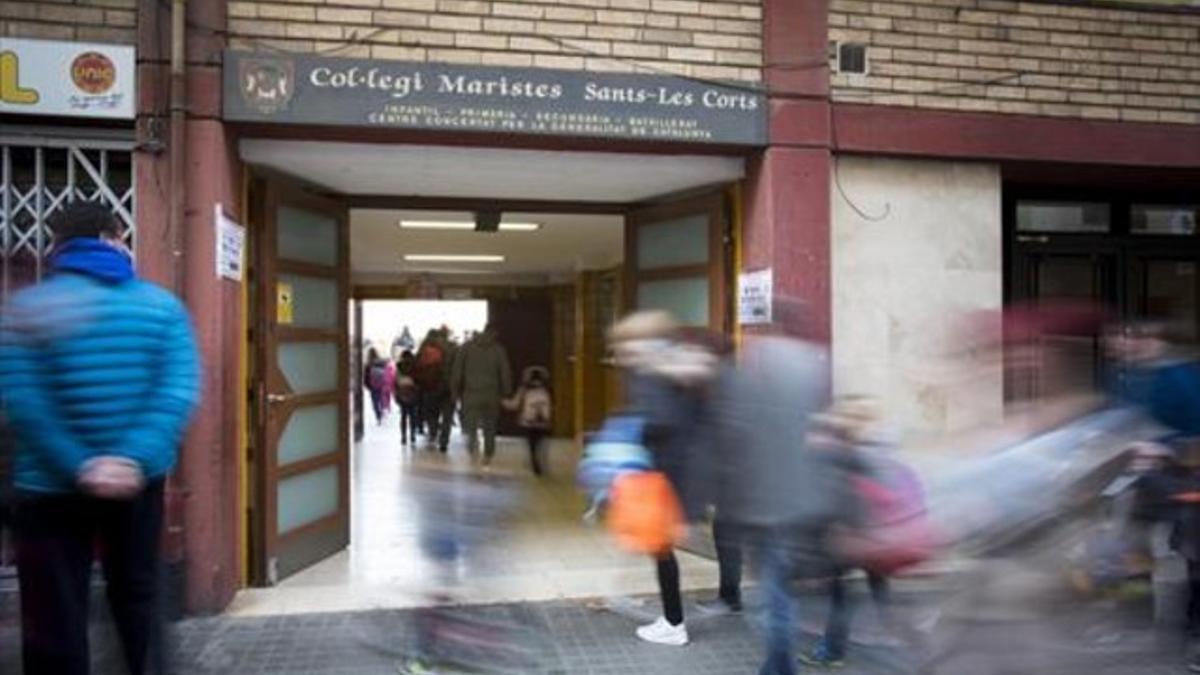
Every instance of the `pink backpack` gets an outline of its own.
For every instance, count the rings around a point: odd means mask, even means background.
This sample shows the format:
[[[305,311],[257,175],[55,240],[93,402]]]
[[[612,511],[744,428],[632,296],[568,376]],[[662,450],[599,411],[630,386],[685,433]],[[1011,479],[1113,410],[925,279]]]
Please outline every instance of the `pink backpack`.
[[[923,487],[918,477],[912,469],[896,461],[888,460],[880,465],[880,476],[858,476],[852,479],[852,487],[865,507],[866,519],[862,527],[847,536],[842,543],[842,552],[859,566],[887,576],[930,559],[936,553],[938,538],[928,517]]]

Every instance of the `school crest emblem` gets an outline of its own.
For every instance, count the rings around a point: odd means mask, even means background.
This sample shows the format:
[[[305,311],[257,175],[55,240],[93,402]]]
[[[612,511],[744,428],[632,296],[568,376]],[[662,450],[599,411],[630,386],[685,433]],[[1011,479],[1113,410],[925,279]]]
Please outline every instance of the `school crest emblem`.
[[[261,113],[269,115],[287,109],[294,93],[294,64],[290,61],[279,59],[246,59],[239,63],[239,75],[242,98],[247,105]]]

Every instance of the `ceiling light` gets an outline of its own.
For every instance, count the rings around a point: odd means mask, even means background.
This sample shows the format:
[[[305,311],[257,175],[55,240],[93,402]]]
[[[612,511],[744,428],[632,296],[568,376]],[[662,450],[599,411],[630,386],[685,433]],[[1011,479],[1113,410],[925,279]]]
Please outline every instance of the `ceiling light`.
[[[451,262],[474,263],[503,263],[507,259],[502,255],[493,255],[479,254],[475,255],[467,254],[405,254],[404,260],[410,262]]]
[[[399,224],[401,228],[408,229],[443,230],[470,231],[476,228],[474,221],[435,221],[413,220],[401,220]],[[502,222],[499,226],[500,231],[528,232],[537,231],[542,227],[540,223],[518,222]]]

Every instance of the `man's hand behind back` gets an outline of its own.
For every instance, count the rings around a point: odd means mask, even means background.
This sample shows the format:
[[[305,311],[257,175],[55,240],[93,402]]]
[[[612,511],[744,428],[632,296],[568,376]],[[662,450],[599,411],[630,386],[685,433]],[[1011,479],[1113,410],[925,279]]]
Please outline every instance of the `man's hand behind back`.
[[[109,455],[92,458],[84,464],[79,474],[78,483],[81,490],[90,496],[102,499],[118,500],[129,499],[139,494],[144,486],[144,477],[138,464],[123,457]]]

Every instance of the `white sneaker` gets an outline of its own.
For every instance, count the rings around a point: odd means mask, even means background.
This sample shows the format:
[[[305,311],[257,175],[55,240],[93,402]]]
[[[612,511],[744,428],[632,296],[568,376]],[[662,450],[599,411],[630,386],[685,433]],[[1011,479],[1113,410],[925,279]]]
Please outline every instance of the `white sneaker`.
[[[683,646],[688,644],[689,640],[687,629],[684,624],[671,625],[663,616],[653,623],[639,627],[636,632],[637,636],[645,641],[657,644],[672,646]]]

